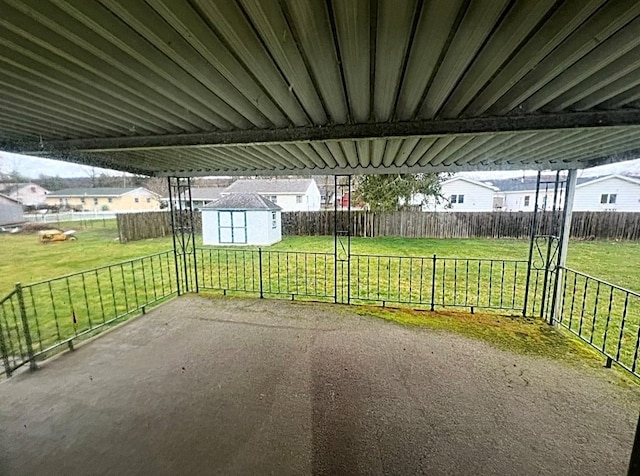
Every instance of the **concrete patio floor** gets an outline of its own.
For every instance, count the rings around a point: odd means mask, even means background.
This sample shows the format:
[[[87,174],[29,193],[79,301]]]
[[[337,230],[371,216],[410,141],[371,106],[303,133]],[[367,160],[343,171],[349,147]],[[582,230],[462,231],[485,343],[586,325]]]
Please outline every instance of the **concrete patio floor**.
[[[345,306],[250,299],[183,297],[174,300],[68,353],[44,363],[36,373],[26,372],[0,384],[0,475],[66,474],[278,474],[430,474],[573,474],[578,475],[625,474],[637,419],[637,391],[609,382],[607,370],[583,368],[552,360],[512,354],[458,335],[404,327],[373,318],[361,317]]]

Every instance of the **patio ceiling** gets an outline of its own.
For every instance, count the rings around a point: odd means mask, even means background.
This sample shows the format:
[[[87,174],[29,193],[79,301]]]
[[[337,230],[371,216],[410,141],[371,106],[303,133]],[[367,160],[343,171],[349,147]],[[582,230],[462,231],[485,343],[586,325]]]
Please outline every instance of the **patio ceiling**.
[[[627,0],[191,0],[0,0],[0,150],[43,156],[150,175],[318,174],[509,169],[582,168],[640,156],[640,2]]]

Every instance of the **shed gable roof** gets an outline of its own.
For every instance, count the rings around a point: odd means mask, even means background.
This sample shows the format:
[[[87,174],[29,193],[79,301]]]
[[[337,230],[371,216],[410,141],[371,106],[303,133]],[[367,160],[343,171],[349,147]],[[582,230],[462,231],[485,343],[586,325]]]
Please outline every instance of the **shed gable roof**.
[[[223,196],[219,199],[204,206],[203,210],[209,209],[212,210],[236,210],[240,211],[245,210],[253,210],[276,211],[282,210],[281,207],[257,193],[233,193],[228,195]]]

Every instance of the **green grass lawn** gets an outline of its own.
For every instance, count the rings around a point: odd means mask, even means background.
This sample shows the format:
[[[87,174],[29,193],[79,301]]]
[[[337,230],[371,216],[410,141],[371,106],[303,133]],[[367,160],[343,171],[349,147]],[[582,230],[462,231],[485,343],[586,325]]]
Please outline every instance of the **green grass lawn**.
[[[39,350],[88,330],[98,323],[139,310],[146,303],[160,299],[175,291],[175,265],[172,252],[144,260],[134,259],[173,249],[171,237],[119,244],[115,221],[87,224],[81,229],[77,223],[60,227],[77,229],[78,241],[40,244],[36,234],[0,234],[0,298],[12,291],[16,282],[28,284],[129,260],[134,261],[25,288],[26,306]],[[353,238],[352,243],[351,286],[352,302],[428,303],[433,292],[436,305],[475,307],[499,307],[521,309],[525,285],[528,244],[527,240],[456,239]],[[264,248],[262,278],[265,295],[309,295],[331,299],[334,287],[333,237],[288,237],[276,245]],[[622,328],[621,318],[624,295],[602,295],[596,302],[592,287],[586,299],[582,297],[583,281],[578,280],[574,299],[565,301],[565,314],[574,308],[576,314],[598,315],[598,321],[575,319],[568,327],[593,341],[594,345],[607,347],[609,352],[621,333],[624,342],[622,357],[632,362],[635,336],[640,320],[640,303],[631,302],[626,327]],[[569,267],[630,289],[640,289],[640,243],[595,241],[591,242],[571,242],[569,250]],[[211,289],[245,290],[257,295],[260,283],[257,248],[200,247],[198,254],[198,272],[201,286]],[[20,333],[19,313],[13,300],[0,306],[0,324],[10,341]],[[431,290],[432,254],[438,255],[435,287]],[[605,322],[608,305],[615,317]],[[346,275],[338,273],[340,283],[346,283]],[[490,259],[515,261],[490,263]],[[15,356],[22,349],[9,349]],[[608,331],[609,345],[603,345]]]

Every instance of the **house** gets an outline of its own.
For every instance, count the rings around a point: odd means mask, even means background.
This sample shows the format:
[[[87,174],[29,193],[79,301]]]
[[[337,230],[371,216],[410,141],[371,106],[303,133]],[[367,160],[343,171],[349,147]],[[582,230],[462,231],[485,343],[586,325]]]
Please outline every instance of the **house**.
[[[316,211],[320,210],[321,200],[321,195],[317,185],[314,179],[243,179],[235,182],[222,192],[223,196],[233,193],[257,193],[261,195],[281,207],[282,211]]]
[[[500,189],[496,194],[496,201],[498,205],[495,211],[533,211],[536,193],[536,189],[537,177],[528,177],[513,178],[491,181],[490,184]],[[555,174],[552,175],[542,176],[538,200],[538,210],[545,210],[549,211],[553,208],[555,188]],[[560,192],[556,203],[562,208],[564,199],[564,195]]]
[[[160,210],[160,195],[142,187],[134,187],[132,188],[78,188],[66,189],[52,192],[47,195],[46,204],[79,211],[115,211],[119,212],[156,210]]]
[[[494,210],[494,196],[498,189],[492,185],[462,177],[455,177],[441,182],[441,198],[438,200],[430,196],[423,204],[423,196],[417,194],[411,201],[411,205],[422,205],[422,211],[478,212],[489,212]]]
[[[222,193],[226,190],[224,187],[203,187],[199,188],[191,188],[191,201],[193,209],[199,209],[208,204],[220,198]],[[180,198],[183,206],[184,207],[188,206],[188,197],[183,193]]]
[[[575,194],[574,205],[574,211],[640,211],[640,178],[617,175],[598,177],[582,177],[578,178]],[[524,178],[497,180],[491,182],[501,190],[497,195],[504,197],[503,211],[533,211],[536,193],[536,177],[522,177]],[[554,196],[555,175],[542,177],[538,201],[538,210],[551,210],[553,206]],[[564,203],[564,193],[559,193],[558,200],[558,208],[562,210]]]
[[[24,222],[23,206],[19,201],[0,193],[0,226],[12,225]]]
[[[580,180],[575,190],[574,211],[640,211],[640,178],[617,175],[611,175],[609,176],[588,178]]]
[[[202,209],[202,233],[204,245],[270,245],[281,240],[281,207],[257,193],[234,193],[224,196],[212,203],[205,205]]]
[[[23,206],[32,207],[37,207],[44,204],[46,197],[50,192],[46,189],[34,183],[5,183],[0,185],[0,193],[1,193],[20,202]]]

